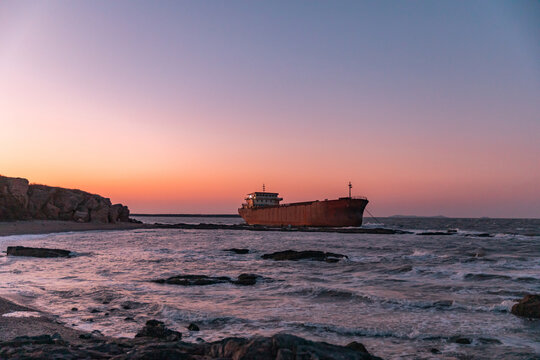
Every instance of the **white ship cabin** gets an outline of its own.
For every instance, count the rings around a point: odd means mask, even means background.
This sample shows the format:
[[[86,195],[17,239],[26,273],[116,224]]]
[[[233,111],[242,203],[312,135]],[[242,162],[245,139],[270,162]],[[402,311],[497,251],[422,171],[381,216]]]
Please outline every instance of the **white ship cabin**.
[[[245,208],[259,207],[270,206],[277,206],[283,198],[278,197],[279,193],[261,192],[254,192],[247,195],[249,196],[245,198],[246,202],[243,206]]]

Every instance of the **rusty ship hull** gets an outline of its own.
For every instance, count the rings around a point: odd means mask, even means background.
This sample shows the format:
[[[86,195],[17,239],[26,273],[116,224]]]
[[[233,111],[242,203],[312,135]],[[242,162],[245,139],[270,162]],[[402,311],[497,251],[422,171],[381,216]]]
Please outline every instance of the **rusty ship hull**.
[[[346,198],[341,198],[336,200],[312,201],[306,202],[285,204],[273,206],[245,207],[238,209],[240,216],[250,225],[285,226],[341,227],[358,226],[362,225],[364,209],[368,203],[368,199]]]

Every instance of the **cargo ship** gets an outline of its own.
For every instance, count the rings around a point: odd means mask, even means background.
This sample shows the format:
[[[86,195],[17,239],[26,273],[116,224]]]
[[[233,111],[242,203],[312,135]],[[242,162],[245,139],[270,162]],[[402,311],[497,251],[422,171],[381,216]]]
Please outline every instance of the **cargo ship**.
[[[366,197],[351,197],[351,190],[352,186],[349,182],[349,196],[340,198],[333,200],[320,200],[283,204],[279,204],[283,199],[279,197],[279,193],[266,192],[263,184],[263,191],[250,193],[245,199],[246,202],[238,210],[239,215],[250,225],[283,226],[340,227],[361,226],[363,219],[363,213],[368,201]]]

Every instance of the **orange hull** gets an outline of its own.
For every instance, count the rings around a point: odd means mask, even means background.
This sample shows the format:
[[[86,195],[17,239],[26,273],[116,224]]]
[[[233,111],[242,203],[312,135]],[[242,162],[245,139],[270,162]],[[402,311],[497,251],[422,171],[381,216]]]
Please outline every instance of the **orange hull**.
[[[343,227],[350,226],[362,226],[363,212],[369,200],[364,199],[342,198],[337,200],[313,201],[307,202],[286,204],[277,206],[270,206],[246,208],[242,208],[238,209],[240,216],[250,225],[289,226]]]

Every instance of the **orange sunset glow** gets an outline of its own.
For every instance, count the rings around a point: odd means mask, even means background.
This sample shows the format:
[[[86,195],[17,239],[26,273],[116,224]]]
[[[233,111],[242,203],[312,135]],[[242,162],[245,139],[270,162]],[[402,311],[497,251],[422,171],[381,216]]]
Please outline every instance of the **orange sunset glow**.
[[[269,191],[279,192],[286,202],[343,197],[351,180],[354,194],[367,196],[370,201],[368,208],[376,216],[404,214],[462,217],[540,217],[540,41],[537,22],[527,17],[517,19],[508,2],[509,12],[494,6],[477,18],[446,3],[463,26],[449,25],[444,14],[427,4],[415,21],[396,24],[400,9],[364,8],[374,19],[363,22],[350,13],[312,9],[291,6],[287,17],[268,4],[251,4],[240,10],[232,6],[219,13],[200,3],[186,4],[172,11],[163,3],[150,9],[143,3],[135,3],[127,10],[114,6],[103,12],[104,3],[69,3],[12,2],[0,5],[0,43],[0,174],[27,178],[32,182],[79,189],[103,195],[129,206],[133,213],[236,213],[246,193],[260,190],[264,182]],[[367,35],[375,23],[384,29],[382,42]],[[280,27],[264,26],[280,19]]]

